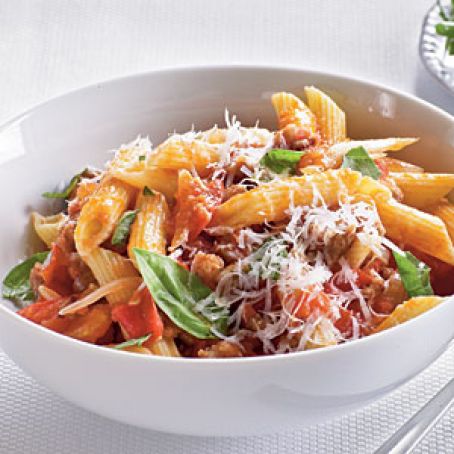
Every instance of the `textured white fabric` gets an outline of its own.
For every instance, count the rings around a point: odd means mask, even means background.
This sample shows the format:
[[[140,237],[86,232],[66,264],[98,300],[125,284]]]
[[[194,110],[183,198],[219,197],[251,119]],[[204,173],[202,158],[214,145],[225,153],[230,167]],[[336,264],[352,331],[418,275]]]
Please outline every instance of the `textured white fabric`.
[[[423,16],[431,0],[208,0],[118,1],[0,0],[0,122],[45,99],[83,85],[125,74],[166,66],[214,63],[273,63],[328,70],[384,83],[416,94],[454,113],[454,101],[424,70],[417,57],[418,35]],[[59,399],[23,373],[0,351],[0,453],[58,453],[85,454],[198,453],[261,454],[302,452],[313,453],[370,453],[376,448],[454,375],[454,346],[425,372],[389,396],[363,410],[327,424],[297,431],[260,437],[215,439],[171,436],[138,429],[112,422],[77,408]],[[454,411],[450,411],[418,448],[417,453],[454,453]]]

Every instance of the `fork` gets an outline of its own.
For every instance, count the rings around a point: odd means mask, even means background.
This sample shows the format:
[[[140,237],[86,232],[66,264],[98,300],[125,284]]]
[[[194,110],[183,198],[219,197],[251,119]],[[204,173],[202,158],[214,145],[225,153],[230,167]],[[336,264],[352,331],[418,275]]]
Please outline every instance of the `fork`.
[[[451,379],[437,394],[408,421],[384,443],[374,454],[410,454],[418,444],[430,430],[447,411],[454,402],[454,379]]]

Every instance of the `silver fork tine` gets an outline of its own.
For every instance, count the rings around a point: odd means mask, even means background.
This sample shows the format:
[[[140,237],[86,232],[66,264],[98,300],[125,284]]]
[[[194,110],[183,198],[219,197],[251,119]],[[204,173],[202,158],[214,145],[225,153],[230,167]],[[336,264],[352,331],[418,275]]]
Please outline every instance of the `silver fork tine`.
[[[379,449],[375,451],[375,454],[405,454],[410,453],[430,430],[446,412],[454,402],[454,379],[452,379],[422,408],[383,444]]]

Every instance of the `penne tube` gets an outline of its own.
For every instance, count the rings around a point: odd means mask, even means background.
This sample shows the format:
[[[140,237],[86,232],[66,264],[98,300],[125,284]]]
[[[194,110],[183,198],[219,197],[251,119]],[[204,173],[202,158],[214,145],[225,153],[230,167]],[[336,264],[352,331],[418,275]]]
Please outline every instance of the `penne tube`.
[[[58,312],[62,316],[69,314],[75,313],[82,309],[95,303],[99,300],[105,297],[115,293],[127,290],[131,290],[133,291],[142,283],[142,279],[138,277],[127,277],[111,281],[108,283],[90,293],[81,299],[66,306]]]
[[[413,247],[454,266],[454,249],[452,243],[445,225],[441,219],[437,217],[400,203],[392,199],[384,200],[379,197],[376,201],[378,211],[382,222],[386,230],[386,235],[396,242]]]
[[[222,204],[214,214],[211,225],[238,228],[244,227],[265,222],[279,221],[285,219],[288,215],[288,210],[291,206],[319,204],[324,203],[329,206],[336,204],[344,197],[358,192],[373,196],[379,192],[391,198],[391,193],[388,188],[376,181],[348,169],[340,169],[294,177],[278,180],[261,186],[248,192],[236,195]]]
[[[271,99],[273,107],[274,107],[278,120],[279,129],[282,129],[290,125],[294,125],[299,127],[303,127],[313,133],[317,131],[317,122],[315,116],[302,100],[290,93],[282,92],[274,94]]]
[[[56,215],[47,216],[43,216],[36,212],[32,212],[32,222],[35,230],[37,234],[44,243],[50,248],[52,244],[57,238],[61,229],[67,221],[68,217],[64,214],[60,213]]]
[[[214,145],[198,140],[186,140],[176,137],[171,137],[158,147],[150,156],[146,164],[146,168],[157,168],[178,170],[183,169],[191,171],[195,170],[201,177],[205,177],[212,172],[210,165],[218,161],[219,157],[218,146]]]
[[[335,167],[339,167],[342,163],[343,158],[352,148],[362,147],[370,154],[372,158],[378,158],[386,155],[385,152],[392,151],[397,151],[416,142],[419,139],[413,138],[388,138],[384,139],[356,140],[340,142],[330,146],[326,153],[333,161]]]
[[[161,193],[165,196],[168,201],[172,201],[174,198],[177,190],[178,180],[178,173],[176,170],[156,168],[156,167],[151,168],[145,167],[145,163],[141,163],[141,166],[136,167],[133,169],[118,169],[111,172],[115,178],[141,190],[146,187]]]
[[[348,250],[345,255],[345,257],[351,269],[359,269],[371,253],[371,248],[360,241],[357,236]]]
[[[107,169],[112,172],[116,170],[125,169],[129,169],[133,170],[137,168],[143,168],[143,165],[149,155],[152,151],[152,146],[148,138],[139,138],[128,144],[121,146],[119,150],[116,151],[114,157],[107,165]]]
[[[274,137],[274,133],[267,129],[256,127],[239,127],[237,141],[234,146],[242,147],[246,146],[260,148],[273,143]],[[229,130],[224,128],[218,128],[217,126],[213,128],[196,134],[195,139],[203,141],[215,145],[222,145],[228,140],[230,140],[229,134]]]
[[[152,343],[145,342],[146,345],[154,355],[170,357],[179,357],[181,356],[175,343],[173,338],[169,337],[164,337]]]
[[[432,214],[440,218],[444,223],[446,227],[450,237],[453,242],[454,240],[454,206],[448,200],[444,199],[435,204],[427,210]]]
[[[332,99],[320,90],[312,86],[310,87],[305,87],[305,93],[307,98],[307,102],[310,109],[314,114],[316,118],[322,138],[329,144],[345,141],[346,137],[346,123],[345,114],[336,104]]]
[[[119,350],[124,351],[135,353],[148,355],[152,355],[152,353],[149,348],[143,346],[134,345],[130,346],[124,347]]]
[[[104,181],[93,195],[89,199],[82,208],[77,224],[74,235],[75,242],[77,250],[82,257],[89,255],[94,249],[110,237],[116,225],[122,214],[127,208],[135,192],[132,187],[118,180],[109,178]]]
[[[128,246],[128,255],[135,265],[134,248],[139,248],[144,249],[165,255],[166,253],[166,224],[169,218],[169,209],[166,200],[162,194],[156,192],[152,195],[145,195],[141,192],[137,198],[136,207],[138,211],[136,218],[131,228]]]
[[[413,173],[390,173],[389,177],[395,182],[402,192],[404,197],[403,202],[408,205],[421,209],[426,208],[438,202],[450,192],[454,187],[454,174]]]
[[[440,304],[444,299],[437,296],[423,296],[412,298],[398,305],[390,315],[380,324],[375,328],[374,332],[379,332],[401,324],[424,313]]]
[[[113,281],[126,278],[139,278],[140,276],[131,261],[119,254],[107,249],[97,248],[87,256],[83,257],[84,260],[89,267],[101,287]],[[137,287],[133,281],[133,286],[127,282],[123,281],[124,285],[115,291],[106,295],[107,300],[111,305],[115,305],[128,302]]]
[[[407,173],[423,173],[424,169],[414,164],[409,163],[398,159],[387,157],[382,158],[383,163],[389,172],[402,173],[402,172]]]

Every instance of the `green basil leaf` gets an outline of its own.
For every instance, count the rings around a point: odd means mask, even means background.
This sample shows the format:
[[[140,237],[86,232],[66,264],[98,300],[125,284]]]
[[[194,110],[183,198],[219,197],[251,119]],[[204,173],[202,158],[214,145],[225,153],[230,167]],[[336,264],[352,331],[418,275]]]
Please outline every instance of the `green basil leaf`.
[[[82,175],[88,170],[86,169],[85,169],[81,172],[73,176],[68,185],[62,192],[46,192],[42,194],[43,197],[48,198],[58,198],[67,199],[80,181],[82,177]]]
[[[433,295],[433,290],[430,283],[430,268],[425,264],[417,259],[414,255],[409,252],[405,252],[403,255],[398,252],[393,251],[393,255],[395,260],[405,289],[409,297]]]
[[[345,155],[343,159],[342,168],[349,168],[356,171],[360,172],[363,176],[368,176],[376,180],[380,178],[381,173],[375,163],[369,155],[364,147],[360,146],[360,147],[353,148]]]
[[[141,347],[143,344],[145,342],[150,338],[151,334],[149,334],[142,337],[134,339],[131,339],[122,343],[118,344],[113,347],[115,349],[121,349],[132,346],[137,346]]]
[[[296,169],[301,157],[306,153],[302,151],[295,151],[283,149],[271,149],[261,158],[260,163],[274,172],[280,174],[287,171],[292,174],[296,173]]]
[[[171,258],[141,249],[133,248],[139,270],[154,300],[158,306],[177,326],[200,339],[210,339],[216,337],[215,332],[225,334],[227,329],[228,310],[214,303],[214,295],[210,289],[204,285],[197,275],[188,271]]]
[[[40,252],[33,255],[13,268],[3,280],[3,297],[16,301],[24,301],[33,299],[34,295],[30,285],[30,273],[33,267],[37,263],[43,263],[46,259],[50,251],[46,251],[44,252]]]
[[[143,195],[148,196],[153,196],[155,195],[154,191],[153,191],[147,186],[146,185],[143,189]]]
[[[454,22],[450,21],[447,21],[436,24],[435,29],[436,33],[442,36],[449,37],[451,38],[454,37]]]
[[[111,242],[113,246],[123,245],[125,244],[129,236],[131,226],[134,221],[139,210],[132,210],[124,212],[117,225],[113,233]]]

